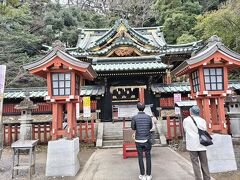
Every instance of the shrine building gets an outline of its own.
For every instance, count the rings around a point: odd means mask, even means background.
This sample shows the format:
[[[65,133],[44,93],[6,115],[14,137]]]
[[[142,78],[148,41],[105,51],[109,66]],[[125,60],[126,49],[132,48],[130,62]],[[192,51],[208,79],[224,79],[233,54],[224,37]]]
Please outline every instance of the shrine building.
[[[172,114],[174,105],[173,98],[173,93],[181,93],[181,100],[189,99],[190,88],[186,78],[182,78],[182,82],[175,82],[178,80],[175,76],[171,76],[171,72],[185,60],[190,58],[193,52],[203,47],[203,42],[199,41],[186,44],[173,45],[166,43],[161,27],[146,27],[136,28],[130,27],[126,20],[121,19],[116,21],[114,27],[107,29],[81,29],[76,46],[72,48],[66,48],[66,52],[70,55],[82,61],[91,63],[93,70],[98,74],[94,81],[85,80],[81,82],[80,96],[91,96],[91,101],[92,111],[100,110],[100,118],[103,122],[110,121],[117,118],[117,111],[119,106],[124,105],[135,105],[138,101],[143,101],[147,104],[151,104],[153,112],[158,115],[157,109],[162,108],[165,114]],[[8,106],[18,103],[24,94],[21,89],[5,89],[5,101],[3,113],[7,114],[7,110]],[[30,97],[34,102],[39,103],[46,107],[44,97],[47,93],[47,88],[32,88],[30,92]],[[229,86],[234,86],[237,91],[240,89],[240,83],[229,82]],[[51,107],[44,109],[51,113]]]

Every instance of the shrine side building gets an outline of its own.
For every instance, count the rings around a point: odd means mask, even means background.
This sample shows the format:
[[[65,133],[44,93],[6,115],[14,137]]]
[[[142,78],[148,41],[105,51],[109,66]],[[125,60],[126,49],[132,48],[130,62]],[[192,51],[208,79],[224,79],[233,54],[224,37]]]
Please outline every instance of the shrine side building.
[[[133,105],[140,101],[144,102],[152,105],[152,110],[158,116],[158,107],[165,108],[165,113],[172,111],[174,105],[173,100],[173,93],[182,93],[182,100],[187,99],[190,89],[188,82],[184,82],[172,83],[177,79],[171,76],[171,72],[185,60],[190,58],[192,53],[203,46],[203,42],[199,41],[186,44],[172,45],[166,43],[165,39],[160,27],[148,27],[136,28],[130,27],[127,20],[119,19],[111,29],[82,29],[79,35],[76,47],[70,48],[66,48],[67,53],[82,61],[89,62],[97,74],[95,81],[81,81],[81,96],[90,96],[92,104],[92,111],[100,110],[100,119],[103,121],[111,121],[117,117],[117,107],[123,105]],[[5,89],[5,112],[7,104],[13,104],[20,100],[24,94],[21,89]],[[35,102],[44,103],[43,97],[47,94],[47,89],[43,88],[33,88],[30,96]],[[231,83],[236,89],[240,89],[240,83]]]

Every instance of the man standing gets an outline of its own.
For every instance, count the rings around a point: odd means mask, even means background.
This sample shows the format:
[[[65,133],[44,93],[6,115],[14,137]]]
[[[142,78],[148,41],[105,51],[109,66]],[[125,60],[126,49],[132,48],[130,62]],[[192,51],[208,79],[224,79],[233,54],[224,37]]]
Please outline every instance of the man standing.
[[[145,108],[145,104],[141,102],[140,101],[137,105],[138,110],[139,110],[138,114],[133,117],[131,123],[131,128],[134,130],[136,130],[135,137],[135,141],[138,154],[138,159],[140,171],[139,179],[144,180],[150,180],[152,179],[151,172],[151,143],[150,141],[151,135],[150,131],[152,127],[152,121],[151,117],[143,112]],[[146,160],[146,175],[145,177],[145,172],[143,158],[143,151],[145,152]]]
[[[206,146],[204,146],[200,144],[198,130],[193,120],[194,119],[199,129],[205,130],[207,129],[206,125],[206,121],[199,116],[199,114],[200,110],[198,106],[193,106],[190,110],[190,116],[189,116],[183,120],[183,126],[186,133],[186,147],[190,154],[190,156],[194,172],[195,178],[197,180],[202,180],[202,176],[204,180],[211,180],[208,166],[208,162],[206,152]],[[201,169],[200,171],[199,160],[201,165]],[[201,172],[202,170],[202,174],[201,176]]]

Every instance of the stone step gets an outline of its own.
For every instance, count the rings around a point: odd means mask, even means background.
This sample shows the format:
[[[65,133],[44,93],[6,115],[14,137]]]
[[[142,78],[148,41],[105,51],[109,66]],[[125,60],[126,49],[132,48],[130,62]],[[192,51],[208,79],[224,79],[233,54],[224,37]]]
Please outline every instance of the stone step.
[[[123,133],[123,131],[105,131],[103,132],[104,136],[106,134],[118,134],[122,135]]]
[[[123,136],[116,135],[112,136],[114,135],[109,136],[105,136],[104,134],[103,139],[104,140],[123,140]]]
[[[122,147],[123,141],[121,140],[108,140],[106,141],[107,140],[103,141],[103,148],[119,147]],[[155,139],[155,144],[152,146],[161,146],[160,141],[159,139]]]
[[[124,140],[111,140],[105,141],[104,139],[103,143],[103,147],[108,146],[106,147],[113,146],[118,146],[122,147],[123,141]]]

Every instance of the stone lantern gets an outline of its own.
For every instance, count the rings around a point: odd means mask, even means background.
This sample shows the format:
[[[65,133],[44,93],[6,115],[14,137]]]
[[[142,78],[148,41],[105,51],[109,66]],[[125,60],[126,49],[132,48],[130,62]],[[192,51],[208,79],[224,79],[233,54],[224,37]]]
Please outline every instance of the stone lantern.
[[[227,133],[227,128],[224,109],[224,99],[227,94],[231,94],[231,90],[228,89],[228,72],[233,69],[240,67],[240,54],[232,51],[225,47],[218,36],[212,36],[204,47],[198,51],[189,59],[185,61],[176,68],[173,72],[176,76],[181,76],[185,74],[189,75],[190,84],[191,88],[191,97],[196,99],[198,105],[200,109],[200,116],[204,118],[207,122],[208,132],[219,132],[224,134]]]
[[[20,124],[20,140],[31,140],[32,138],[32,123],[33,119],[31,115],[32,114],[32,110],[38,108],[38,106],[33,104],[29,97],[29,93],[27,92],[26,91],[24,100],[20,102],[20,104],[15,106],[15,109],[17,109],[21,111],[21,117],[19,118]]]
[[[76,103],[80,103],[80,87],[83,83],[85,79],[92,80],[97,76],[90,63],[84,62],[77,59],[65,52],[64,45],[58,40],[53,46],[53,48],[46,56],[39,60],[24,66],[30,73],[45,78],[47,82],[48,94],[45,98],[46,101],[52,104],[52,124],[51,135],[53,140],[48,142],[48,150],[46,168],[46,176],[75,176],[80,168],[78,157],[79,147],[79,138],[77,137],[76,107]],[[66,111],[67,115],[67,126],[63,127],[63,118]]]

